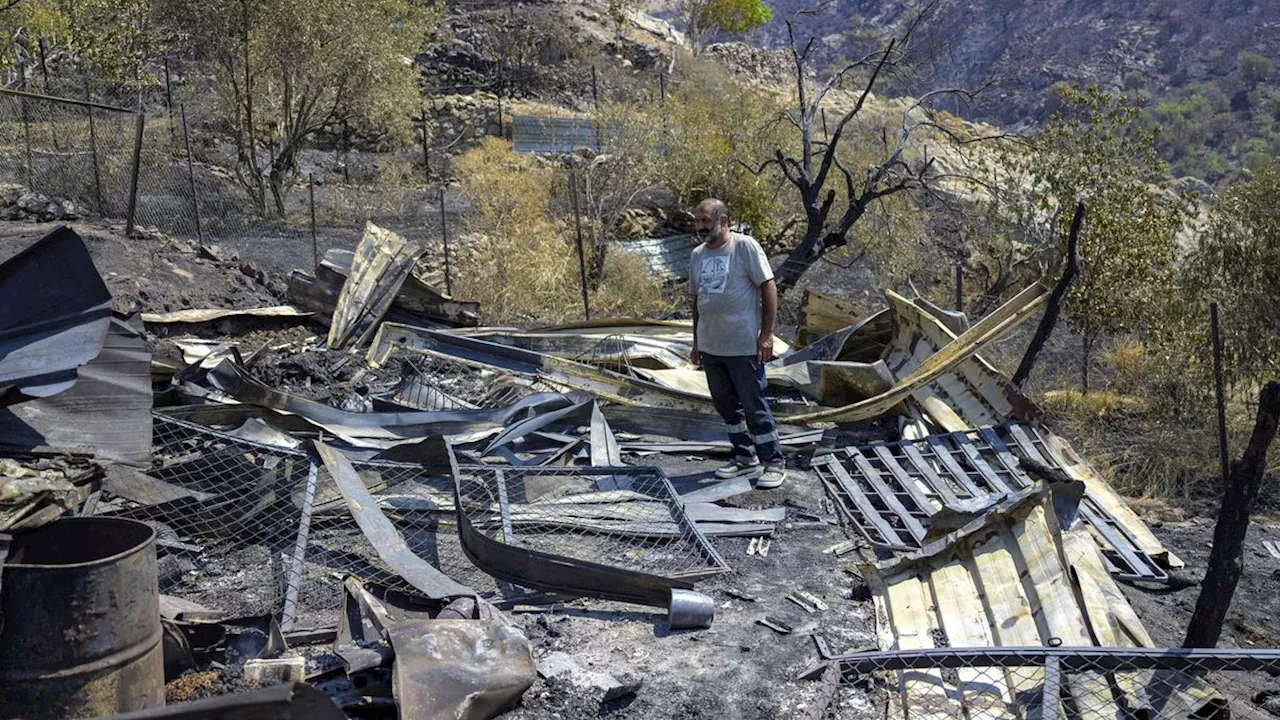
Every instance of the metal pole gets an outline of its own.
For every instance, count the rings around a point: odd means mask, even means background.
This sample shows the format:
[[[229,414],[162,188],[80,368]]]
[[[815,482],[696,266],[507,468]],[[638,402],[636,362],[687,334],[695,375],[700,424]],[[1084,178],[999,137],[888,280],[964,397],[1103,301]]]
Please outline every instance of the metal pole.
[[[574,172],[569,175],[571,200],[575,217],[576,239],[577,250],[580,268],[580,280],[585,319],[590,320],[590,315],[582,230],[577,181],[577,176]]]
[[[596,110],[599,110],[598,106],[599,98],[598,94],[597,71],[596,66],[592,65],[592,89],[593,103]]]
[[[180,110],[182,127],[187,160],[189,181],[198,242],[203,246],[204,240],[197,187],[194,177],[193,159],[185,110],[185,105],[181,105]]]
[[[821,120],[824,134],[824,139],[829,141],[830,137],[826,117],[825,108],[822,108],[820,111]]]
[[[444,250],[444,266],[445,274],[446,294],[452,296],[451,281],[451,270],[450,251],[447,220],[445,213],[445,205],[444,186],[441,185],[438,193],[441,227]]]
[[[957,263],[955,269],[955,310],[962,313],[964,309],[963,298],[963,264]]]
[[[313,513],[318,471],[316,464],[312,463],[309,466],[302,502],[300,522],[286,582],[286,596],[281,616],[280,629],[286,632],[292,630],[296,622],[297,603],[304,566],[306,550],[308,546],[309,532]],[[291,479],[292,473],[288,473]]]
[[[425,110],[425,104],[420,102],[420,107],[422,122],[422,134],[421,143],[424,165],[424,179],[429,181],[430,177],[430,171],[427,116]]]
[[[350,148],[349,144],[348,125],[346,118],[342,119],[342,142],[343,164],[343,170],[344,182],[350,183],[348,166],[349,164],[349,152]]]
[[[174,134],[174,121],[172,109],[171,77],[169,63],[166,56],[163,60],[163,64],[165,84],[165,88],[166,106],[170,122],[170,133],[172,138]],[[184,120],[184,139],[186,135],[185,120]]]
[[[97,205],[96,209],[100,215],[104,216],[108,215],[107,209],[104,205],[103,199],[98,155],[96,139],[96,133],[93,110],[93,106],[86,106],[88,116],[91,157],[93,165],[94,182]]]
[[[130,191],[127,208],[126,227],[126,236],[132,235],[134,231],[136,222],[137,196],[140,166],[141,146],[143,139],[145,121],[141,99],[139,95],[138,109],[135,114],[135,131],[131,170]]]
[[[31,135],[28,102],[26,97],[21,97],[20,102],[21,114],[24,133],[27,173],[27,185],[30,190],[35,191],[34,182],[34,166],[31,141]]]
[[[313,248],[313,267],[318,268],[320,264],[318,256],[318,244],[316,224],[315,204],[314,195],[314,174],[309,172],[309,196],[310,229]]]
[[[1230,469],[1226,421],[1225,396],[1225,387],[1223,365],[1223,346],[1220,332],[1218,306],[1216,302],[1212,302],[1210,306],[1211,320],[1211,335],[1213,352],[1215,389],[1222,482],[1225,488],[1230,476]]]
[[[665,72],[660,72],[659,76],[660,86],[660,98],[661,102],[665,103],[666,93],[666,83]]]
[[[43,90],[46,95],[52,95],[53,93],[50,83],[47,67],[45,45],[44,38],[39,38],[37,44],[41,71],[43,82]],[[56,123],[52,123],[50,126],[51,139],[55,152],[61,152]]]

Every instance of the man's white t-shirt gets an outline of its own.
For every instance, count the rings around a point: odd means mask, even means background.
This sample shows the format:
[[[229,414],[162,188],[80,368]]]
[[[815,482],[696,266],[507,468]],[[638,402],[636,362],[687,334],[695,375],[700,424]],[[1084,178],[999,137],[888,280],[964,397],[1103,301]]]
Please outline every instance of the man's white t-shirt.
[[[765,253],[754,239],[744,234],[730,233],[728,242],[713,250],[704,243],[693,250],[689,287],[689,293],[697,298],[698,320],[697,333],[698,349],[702,352],[718,356],[755,356],[761,321],[760,285],[774,277]]]

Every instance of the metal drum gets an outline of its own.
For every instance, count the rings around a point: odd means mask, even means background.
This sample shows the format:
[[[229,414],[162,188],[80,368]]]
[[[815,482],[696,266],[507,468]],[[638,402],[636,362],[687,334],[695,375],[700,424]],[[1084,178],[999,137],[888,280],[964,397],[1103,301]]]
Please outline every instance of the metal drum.
[[[64,518],[13,539],[0,586],[0,715],[34,720],[89,717],[159,707],[164,705],[164,679],[154,530],[145,524],[123,518]]]

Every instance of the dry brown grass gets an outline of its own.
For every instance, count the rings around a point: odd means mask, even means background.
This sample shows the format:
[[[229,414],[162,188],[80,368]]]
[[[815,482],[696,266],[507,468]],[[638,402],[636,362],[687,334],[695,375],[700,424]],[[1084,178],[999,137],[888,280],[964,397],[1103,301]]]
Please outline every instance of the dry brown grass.
[[[559,171],[513,152],[509,141],[489,138],[456,161],[463,194],[475,209],[464,220],[473,248],[459,257],[456,295],[480,302],[487,323],[548,323],[582,316],[579,264],[570,224],[552,216],[553,190],[561,186]],[[606,254],[602,282],[589,294],[594,315],[662,315],[672,309],[659,283],[647,273],[641,261],[617,252]]]

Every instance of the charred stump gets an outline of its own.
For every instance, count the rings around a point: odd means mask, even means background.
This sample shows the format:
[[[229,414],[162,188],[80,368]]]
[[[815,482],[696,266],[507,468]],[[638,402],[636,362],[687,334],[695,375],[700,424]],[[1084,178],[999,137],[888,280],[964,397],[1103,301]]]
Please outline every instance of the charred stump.
[[[1232,597],[1242,572],[1244,559],[1243,547],[1252,511],[1265,472],[1267,450],[1275,437],[1280,419],[1280,383],[1272,381],[1265,386],[1261,393],[1256,423],[1244,454],[1233,466],[1224,488],[1222,505],[1218,517],[1208,566],[1183,645],[1188,648],[1209,648],[1217,645]]]

